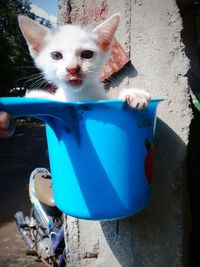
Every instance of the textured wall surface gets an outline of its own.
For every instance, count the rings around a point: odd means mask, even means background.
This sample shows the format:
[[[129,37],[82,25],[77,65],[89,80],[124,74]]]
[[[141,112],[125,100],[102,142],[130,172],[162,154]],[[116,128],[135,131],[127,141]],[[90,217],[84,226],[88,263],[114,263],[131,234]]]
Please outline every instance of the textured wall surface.
[[[192,115],[189,107],[188,84],[186,76],[189,66],[189,62],[184,52],[184,46],[181,40],[182,21],[175,0],[134,0],[116,1],[112,0],[96,1],[68,1],[60,0],[60,22],[86,22],[102,20],[112,14],[117,12],[121,13],[121,22],[116,37],[120,44],[131,57],[131,64],[109,81],[110,93],[114,98],[123,87],[138,87],[145,88],[155,97],[161,97],[165,99],[158,108],[158,118],[155,143],[154,178],[152,187],[153,197],[151,204],[145,210],[134,216],[124,220],[108,222],[90,222],[67,217],[66,222],[67,240],[69,248],[68,262],[71,267],[81,266],[116,267],[155,267],[159,266],[164,267],[187,266],[187,241],[188,237],[187,214],[187,197],[185,167],[184,167],[190,122]]]

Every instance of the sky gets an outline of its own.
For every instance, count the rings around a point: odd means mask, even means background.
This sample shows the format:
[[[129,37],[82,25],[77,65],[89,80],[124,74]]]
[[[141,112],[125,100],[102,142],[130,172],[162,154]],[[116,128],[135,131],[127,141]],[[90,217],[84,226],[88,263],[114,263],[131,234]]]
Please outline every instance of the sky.
[[[50,20],[55,23],[57,22],[58,8],[57,0],[30,0],[31,4],[32,12],[39,16]]]

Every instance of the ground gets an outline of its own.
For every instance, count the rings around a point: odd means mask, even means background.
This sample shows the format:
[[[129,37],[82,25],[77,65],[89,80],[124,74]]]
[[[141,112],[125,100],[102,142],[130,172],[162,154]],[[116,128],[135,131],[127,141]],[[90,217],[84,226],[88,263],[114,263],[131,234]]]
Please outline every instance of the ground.
[[[6,139],[0,140],[0,249],[0,267],[42,267],[45,265],[37,261],[35,257],[27,256],[26,251],[27,248],[23,240],[19,234],[14,219],[14,215],[16,211],[21,210],[28,215],[30,210],[30,202],[28,196],[28,184],[29,176],[32,170],[37,167],[48,167],[48,160],[46,150],[45,128],[41,125],[37,126],[36,124],[30,123],[17,126],[17,128],[13,137]]]

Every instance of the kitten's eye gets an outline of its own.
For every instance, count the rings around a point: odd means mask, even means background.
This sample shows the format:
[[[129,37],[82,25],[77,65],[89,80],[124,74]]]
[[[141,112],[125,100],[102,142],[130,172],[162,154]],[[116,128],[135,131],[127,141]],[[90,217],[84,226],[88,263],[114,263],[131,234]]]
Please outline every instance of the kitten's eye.
[[[54,52],[52,52],[51,55],[52,59],[57,60],[59,60],[63,58],[62,54],[60,52],[56,51]]]
[[[84,50],[86,51],[82,51],[81,56],[83,59],[90,59],[94,56],[94,52],[90,50]]]

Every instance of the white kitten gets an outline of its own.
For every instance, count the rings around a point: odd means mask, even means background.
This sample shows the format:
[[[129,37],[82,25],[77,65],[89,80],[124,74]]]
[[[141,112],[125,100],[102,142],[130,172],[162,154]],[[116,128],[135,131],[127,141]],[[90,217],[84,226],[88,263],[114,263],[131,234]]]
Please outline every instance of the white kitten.
[[[90,100],[109,99],[102,84],[99,81],[100,72],[103,65],[109,56],[112,41],[119,22],[119,15],[117,14],[111,17],[92,30],[76,25],[65,25],[60,27],[56,30],[51,30],[24,16],[19,16],[19,25],[28,45],[30,53],[34,60],[36,65],[42,72],[46,80],[54,85],[58,88],[55,94],[51,94],[45,91],[33,90],[28,93],[26,97],[44,98],[61,101],[85,101]],[[138,108],[142,108],[147,106],[150,96],[146,91],[135,89],[125,89],[120,92],[119,98],[128,102],[133,107]]]

